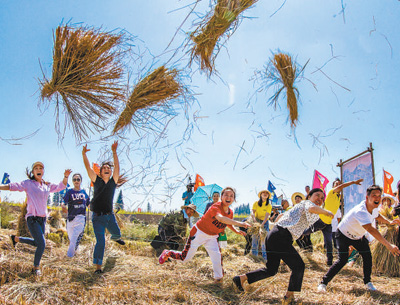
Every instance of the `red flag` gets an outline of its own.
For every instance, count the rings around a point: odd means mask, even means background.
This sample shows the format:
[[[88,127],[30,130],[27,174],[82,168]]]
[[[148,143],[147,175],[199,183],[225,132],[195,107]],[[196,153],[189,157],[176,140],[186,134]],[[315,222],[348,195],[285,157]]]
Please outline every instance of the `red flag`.
[[[316,170],[314,172],[313,183],[313,187],[311,188],[320,188],[324,190],[325,192],[325,188],[329,181],[326,177]]]
[[[194,189],[194,191],[196,191],[198,187],[203,186],[205,186],[205,184],[204,180],[200,175],[196,174]]]
[[[100,166],[96,163],[92,163],[92,168],[96,174],[96,175],[100,175]],[[93,187],[93,183],[92,181],[90,186]]]
[[[384,192],[385,194],[394,195],[392,189],[391,184],[393,183],[394,179],[392,175],[388,172],[384,170],[383,171],[383,185]]]

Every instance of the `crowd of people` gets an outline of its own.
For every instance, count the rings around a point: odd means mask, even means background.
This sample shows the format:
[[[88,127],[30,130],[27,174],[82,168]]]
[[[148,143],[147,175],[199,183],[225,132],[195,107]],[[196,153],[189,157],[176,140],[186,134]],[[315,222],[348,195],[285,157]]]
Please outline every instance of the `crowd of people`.
[[[384,238],[376,227],[376,222],[391,225],[400,225],[399,182],[397,197],[385,195],[379,186],[373,184],[367,188],[365,199],[342,216],[340,207],[341,201],[340,195],[343,189],[352,185],[359,185],[363,183],[363,179],[345,182],[336,179],[333,183],[332,188],[326,195],[322,188],[306,189],[306,195],[296,191],[291,197],[292,206],[287,199],[282,200],[280,208],[271,206],[271,193],[267,190],[261,190],[251,209],[251,215],[244,221],[234,221],[231,205],[236,201],[236,189],[226,186],[220,193],[215,191],[201,218],[196,207],[190,200],[193,195],[192,184],[187,185],[187,190],[182,197],[184,204],[179,211],[170,212],[161,219],[158,229],[158,235],[150,244],[156,249],[159,263],[163,264],[171,259],[185,263],[191,260],[200,246],[204,246],[212,262],[215,283],[221,283],[224,276],[221,251],[221,241],[226,241],[226,226],[235,233],[246,237],[248,245],[247,252],[254,256],[261,256],[265,263],[265,267],[233,277],[233,282],[239,291],[244,291],[245,286],[277,274],[281,260],[290,268],[291,274],[283,303],[290,304],[294,299],[294,293],[301,291],[305,268],[305,264],[294,244],[295,240],[301,250],[312,249],[310,235],[315,232],[322,231],[326,253],[326,263],[330,268],[320,281],[317,290],[322,293],[326,292],[327,286],[346,264],[352,251],[358,251],[363,260],[364,283],[367,290],[376,290],[371,281],[372,257],[369,243],[373,239],[381,243],[395,256],[400,256],[399,245],[391,244]],[[83,161],[89,178],[93,185],[94,191],[92,200],[81,187],[83,177],[79,172],[72,175],[73,187],[65,191],[63,209],[67,214],[67,231],[70,242],[67,254],[68,258],[74,256],[84,232],[86,221],[86,208],[90,205],[93,226],[96,242],[93,253],[93,262],[96,274],[103,273],[102,267],[105,248],[105,229],[111,234],[111,240],[121,245],[125,245],[113,209],[113,199],[116,188],[125,182],[121,176],[117,151],[118,143],[114,142],[111,147],[114,162],[104,162],[101,166],[98,174],[91,168],[87,155],[90,150],[85,144],[82,150]],[[32,238],[10,235],[14,248],[17,243],[25,243],[36,247],[33,264],[32,274],[41,275],[40,263],[45,247],[45,229],[47,213],[47,198],[51,192],[58,192],[66,188],[72,170],[66,168],[62,181],[56,184],[43,180],[45,166],[42,162],[36,162],[26,172],[28,179],[23,182],[0,185],[0,190],[27,192],[27,205],[26,222]],[[383,208],[388,210],[395,217],[392,221],[379,214]],[[337,250],[338,258],[334,263],[334,246]],[[250,227],[258,227],[251,233],[245,234]],[[191,230],[186,237],[188,226]]]

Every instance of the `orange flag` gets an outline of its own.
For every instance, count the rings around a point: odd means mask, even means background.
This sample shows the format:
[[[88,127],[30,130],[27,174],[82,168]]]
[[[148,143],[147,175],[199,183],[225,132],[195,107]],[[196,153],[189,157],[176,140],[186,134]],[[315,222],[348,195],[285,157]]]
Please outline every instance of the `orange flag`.
[[[393,183],[394,179],[392,175],[388,172],[384,170],[383,171],[383,182],[384,188],[383,186],[384,192],[385,194],[394,195],[392,189],[391,184]]]
[[[194,189],[194,191],[196,191],[198,187],[203,186],[205,186],[204,180],[200,175],[196,174]]]
[[[96,174],[97,175],[101,174],[100,173],[100,166],[96,163],[92,163],[92,168]],[[93,183],[92,181],[90,186],[93,187]]]

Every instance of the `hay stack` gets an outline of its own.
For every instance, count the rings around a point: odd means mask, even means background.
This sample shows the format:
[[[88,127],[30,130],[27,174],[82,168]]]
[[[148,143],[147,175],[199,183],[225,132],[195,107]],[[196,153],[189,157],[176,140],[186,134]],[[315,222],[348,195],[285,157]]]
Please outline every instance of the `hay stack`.
[[[27,224],[25,217],[27,213],[27,202],[25,201],[23,205],[21,207],[21,212],[18,218],[17,231],[17,235],[23,237],[31,237]]]
[[[129,125],[135,112],[141,109],[147,109],[151,107],[164,105],[167,101],[179,97],[183,92],[183,87],[178,80],[178,71],[174,69],[168,70],[165,66],[161,66],[141,80],[135,87],[127,103],[126,107],[118,118],[113,131],[114,134]]]
[[[273,86],[278,88],[277,90],[270,100],[276,107],[280,96],[282,92],[286,91],[287,107],[289,111],[289,117],[292,128],[296,127],[298,120],[298,109],[297,100],[299,96],[298,89],[294,85],[295,81],[302,73],[308,62],[305,64],[303,68],[299,68],[298,64],[294,61],[290,55],[282,53],[274,54],[274,55],[267,67],[266,72],[266,86],[269,87]]]
[[[216,44],[222,35],[229,30],[235,31],[239,23],[238,15],[247,9],[257,2],[259,0],[218,0],[214,9],[214,13],[209,19],[207,16],[197,29],[192,33],[191,38],[195,44],[191,53],[191,63],[196,57],[200,62],[201,69],[210,75],[213,71],[215,58],[218,51],[213,55]]]
[[[372,248],[372,252],[373,266],[375,267],[375,271],[379,274],[383,274],[387,276],[396,277],[400,277],[400,258],[391,254],[383,244],[376,242]],[[397,225],[392,226],[386,224],[383,230],[382,235],[388,242],[395,245],[398,243],[399,229]],[[381,212],[381,214],[388,219],[392,220],[393,218],[389,208],[385,207]]]
[[[107,120],[107,116],[115,112],[115,102],[124,98],[122,87],[119,80],[123,74],[121,45],[123,41],[123,34],[103,33],[99,30],[83,28],[73,28],[66,26],[60,26],[55,30],[54,40],[52,78],[40,80],[42,101],[54,99],[56,107],[56,130],[60,135],[60,115],[65,112],[65,128],[67,124],[72,128],[77,139],[88,137],[88,131],[103,129],[101,123]]]
[[[49,219],[48,221],[50,226],[55,229],[60,229],[65,226],[65,222],[63,220],[62,216],[61,211],[57,209],[58,210],[52,210],[49,215]]]

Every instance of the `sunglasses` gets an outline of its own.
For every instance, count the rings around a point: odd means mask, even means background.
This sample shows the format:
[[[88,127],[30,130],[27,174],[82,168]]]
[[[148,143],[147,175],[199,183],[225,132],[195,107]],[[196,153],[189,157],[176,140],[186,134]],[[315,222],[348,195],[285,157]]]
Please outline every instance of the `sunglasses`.
[[[79,182],[82,180],[79,178],[73,178],[73,182]]]

